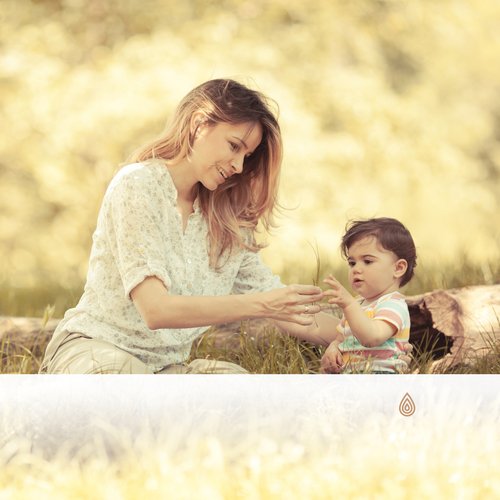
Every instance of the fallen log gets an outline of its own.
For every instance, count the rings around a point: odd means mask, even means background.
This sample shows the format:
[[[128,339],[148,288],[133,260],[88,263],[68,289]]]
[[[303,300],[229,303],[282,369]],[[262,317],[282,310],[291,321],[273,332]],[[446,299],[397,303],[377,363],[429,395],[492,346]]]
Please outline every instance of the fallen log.
[[[428,353],[432,358],[431,372],[439,373],[492,351],[494,345],[500,343],[500,285],[482,285],[446,290],[438,290],[406,298],[411,318],[410,342],[415,346],[416,353]],[[9,317],[0,317],[0,345],[3,346],[2,356],[17,348],[30,351],[35,357],[41,357],[52,334],[60,320],[56,319],[43,320],[39,318]],[[234,323],[220,326],[210,331],[209,335],[214,346],[219,348],[224,347],[229,350],[236,350],[240,347],[241,323]],[[266,321],[245,321],[244,330],[262,339],[264,330],[270,326]]]
[[[411,319],[411,331],[410,340],[420,352],[430,352],[435,354],[431,369],[432,373],[439,373],[460,364],[468,364],[493,351],[500,342],[500,284],[488,286],[472,286],[447,290],[439,290],[407,298]]]

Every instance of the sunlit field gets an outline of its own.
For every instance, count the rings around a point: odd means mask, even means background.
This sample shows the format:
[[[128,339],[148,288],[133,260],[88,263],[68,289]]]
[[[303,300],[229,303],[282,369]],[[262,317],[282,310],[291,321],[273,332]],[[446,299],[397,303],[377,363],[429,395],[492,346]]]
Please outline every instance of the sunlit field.
[[[340,378],[298,377],[267,378],[243,376],[213,377],[168,376],[145,379],[134,377],[48,377],[25,383],[17,379],[17,395],[34,398],[32,403],[20,398],[10,412],[1,410],[0,486],[2,498],[103,498],[134,499],[145,495],[164,498],[253,499],[290,498],[440,498],[495,499],[500,493],[498,474],[500,434],[497,389],[490,378],[478,381],[452,376],[445,380],[398,377],[400,390],[387,380],[353,376],[344,384],[335,382]],[[404,390],[410,391],[416,403],[416,414],[405,418],[396,409]],[[14,391],[6,389],[13,401]]]
[[[495,499],[500,495],[500,483],[494,471],[500,467],[498,449],[498,422],[493,422],[475,430],[453,427],[440,430],[430,430],[424,425],[396,425],[388,440],[372,436],[381,427],[380,423],[363,428],[348,446],[333,442],[326,450],[290,442],[282,444],[270,439],[261,439],[251,436],[235,449],[227,449],[215,438],[187,445],[184,451],[174,454],[157,442],[148,441],[132,445],[122,438],[122,452],[119,460],[108,460],[97,444],[92,451],[93,458],[82,464],[73,457],[59,456],[53,461],[24,454],[0,470],[1,498],[78,499],[136,499],[147,494],[162,498],[191,499],[266,499],[385,498],[389,499],[448,498]],[[337,428],[340,436],[345,429]]]

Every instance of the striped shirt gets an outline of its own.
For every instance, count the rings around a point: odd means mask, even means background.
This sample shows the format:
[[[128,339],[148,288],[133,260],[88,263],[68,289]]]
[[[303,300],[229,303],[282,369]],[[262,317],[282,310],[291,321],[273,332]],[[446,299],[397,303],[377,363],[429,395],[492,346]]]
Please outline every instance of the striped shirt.
[[[405,362],[399,359],[399,355],[404,353],[403,345],[409,341],[410,319],[408,308],[404,296],[399,292],[392,292],[382,296],[373,302],[367,303],[361,296],[358,300],[366,316],[371,319],[382,320],[396,327],[396,332],[388,339],[377,347],[364,347],[353,334],[345,317],[342,318],[337,328],[344,336],[344,341],[338,345],[342,354],[344,366],[343,373],[363,373],[370,372],[399,373],[406,370],[407,366]]]

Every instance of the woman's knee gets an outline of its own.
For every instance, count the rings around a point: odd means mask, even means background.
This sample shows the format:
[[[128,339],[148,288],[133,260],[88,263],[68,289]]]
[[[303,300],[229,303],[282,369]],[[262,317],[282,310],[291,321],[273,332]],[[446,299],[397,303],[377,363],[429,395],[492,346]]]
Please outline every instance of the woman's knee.
[[[239,365],[225,361],[202,359],[196,359],[189,363],[187,373],[210,374],[247,374],[249,372]]]
[[[48,365],[47,369],[47,373],[60,374],[145,374],[152,373],[145,363],[128,353],[109,343],[93,339],[85,338],[78,338],[60,347]]]

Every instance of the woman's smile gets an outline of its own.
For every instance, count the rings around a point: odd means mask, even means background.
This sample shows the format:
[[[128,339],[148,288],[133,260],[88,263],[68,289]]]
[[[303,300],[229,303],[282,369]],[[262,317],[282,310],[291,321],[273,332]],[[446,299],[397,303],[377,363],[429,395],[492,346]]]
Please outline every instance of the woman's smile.
[[[231,176],[219,165],[215,165],[215,167],[218,172],[223,179],[224,180],[225,180]]]

